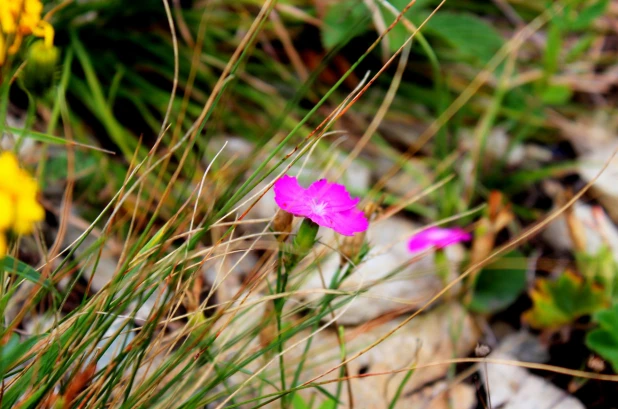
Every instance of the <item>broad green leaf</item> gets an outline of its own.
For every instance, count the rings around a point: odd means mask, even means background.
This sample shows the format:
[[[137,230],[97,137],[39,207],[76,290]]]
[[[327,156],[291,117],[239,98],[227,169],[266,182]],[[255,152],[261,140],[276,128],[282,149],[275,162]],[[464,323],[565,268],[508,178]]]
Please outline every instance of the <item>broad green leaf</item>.
[[[322,41],[324,48],[330,49],[339,44],[345,42],[366,30],[367,26],[366,24],[369,20],[369,11],[362,1],[352,0],[347,1],[333,2],[330,6],[324,18],[322,32]]]
[[[497,30],[481,19],[473,15],[446,11],[438,11],[427,23],[425,27],[425,33],[437,37],[451,47],[454,51],[457,57],[463,59],[479,64],[484,64],[490,60],[502,46],[504,42],[503,38]],[[419,24],[427,17],[429,13],[417,13],[415,16],[415,23]]]
[[[300,394],[296,393],[293,395],[292,402],[292,407],[295,409],[310,409],[309,407]]]
[[[396,51],[400,48],[411,34],[401,21],[388,33],[389,45],[389,50],[394,53]],[[391,25],[395,19],[395,17],[391,11],[386,9],[387,8],[381,5],[381,11],[384,22],[387,28]],[[388,2],[400,12],[408,5],[409,1],[407,0],[392,0]],[[412,20],[412,16],[415,11],[420,9],[421,5],[415,4],[405,13],[405,17]]]
[[[550,105],[563,105],[567,103],[572,98],[573,92],[569,86],[565,85],[549,85],[542,91],[541,96],[543,103]]]
[[[599,0],[595,1],[592,1],[591,4],[576,13],[573,13],[575,17],[574,18],[569,27],[573,30],[582,30],[586,29],[598,18],[604,15],[607,9],[609,4],[609,0]]]
[[[337,404],[335,400],[327,399],[329,400],[324,401],[319,407],[319,409],[335,409],[337,406]]]
[[[618,305],[614,305],[612,308],[595,313],[592,320],[600,326],[589,332],[586,337],[586,345],[592,350],[609,362],[612,366],[614,372],[618,373]]]
[[[523,318],[532,327],[540,329],[555,329],[568,324],[583,316],[592,314],[607,307],[608,302],[601,287],[594,284],[571,272],[567,271],[554,281],[543,278],[538,279],[536,287],[530,294],[534,306],[523,314]]]
[[[482,269],[475,284],[472,299],[468,307],[475,312],[486,313],[492,313],[497,312],[507,307],[515,301],[525,288],[526,284],[526,275],[527,265],[525,257],[519,251],[513,251]]]
[[[429,16],[434,7],[438,5],[441,1],[429,0],[417,0],[408,10],[403,16],[418,26],[423,21],[414,16],[423,16],[423,20]],[[394,52],[398,50],[411,34],[404,24],[400,21],[391,31],[388,35],[390,51]],[[388,10],[381,2],[377,2],[381,7],[382,17],[387,28],[391,25],[396,18],[391,11],[393,8],[400,12],[406,8],[409,4],[411,0],[391,0],[387,2],[393,7]]]

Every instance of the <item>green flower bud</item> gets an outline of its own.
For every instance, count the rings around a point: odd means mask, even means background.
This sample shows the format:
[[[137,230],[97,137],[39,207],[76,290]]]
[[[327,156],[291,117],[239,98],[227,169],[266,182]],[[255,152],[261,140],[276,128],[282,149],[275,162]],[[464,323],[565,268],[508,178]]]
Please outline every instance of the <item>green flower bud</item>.
[[[48,47],[42,39],[33,43],[28,50],[27,62],[20,76],[22,86],[28,91],[37,96],[44,96],[47,91],[53,86],[55,78],[57,64],[60,56],[59,49],[53,45]]]
[[[294,240],[293,245],[293,249],[299,259],[303,258],[307,254],[308,254],[315,244],[317,233],[319,229],[319,225],[307,218],[304,218],[301,224],[298,232]]]

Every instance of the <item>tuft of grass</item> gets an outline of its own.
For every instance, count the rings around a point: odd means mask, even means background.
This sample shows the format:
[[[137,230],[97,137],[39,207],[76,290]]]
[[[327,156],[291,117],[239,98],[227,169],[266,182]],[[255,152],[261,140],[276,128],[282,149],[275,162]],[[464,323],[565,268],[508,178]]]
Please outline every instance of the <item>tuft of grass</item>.
[[[22,238],[12,255],[2,259],[3,283],[0,306],[4,319],[0,344],[0,373],[3,379],[0,407],[177,408],[339,407],[354,400],[347,364],[390,336],[394,330],[366,348],[349,348],[348,329],[337,322],[342,313],[374,286],[399,278],[413,260],[351,291],[343,286],[382,243],[363,242],[355,260],[343,257],[334,277],[310,300],[301,288],[309,273],[319,271],[325,259],[340,251],[338,240],[318,241],[307,258],[286,266],[287,249],[272,226],[272,216],[254,217],[276,178],[286,172],[353,177],[352,163],[372,171],[371,183],[352,192],[384,207],[374,221],[400,213],[426,224],[445,222],[468,224],[476,221],[492,190],[502,191],[509,201],[544,180],[572,172],[573,162],[563,161],[544,166],[511,168],[507,155],[528,143],[552,143],[556,138],[549,116],[554,110],[573,116],[585,111],[571,77],[575,67],[593,57],[595,64],[608,65],[592,48],[605,29],[594,24],[607,8],[607,1],[559,0],[546,7],[524,0],[504,10],[493,3],[478,1],[390,1],[342,2],[325,11],[316,0],[181,2],[127,1],[47,2],[63,59],[55,91],[40,100],[28,99],[26,126],[7,126],[4,119],[22,92],[3,78],[0,100],[0,131],[37,144],[37,173],[50,219],[34,237]],[[446,295],[449,289],[556,218],[558,212],[518,235],[529,216],[537,219],[538,211],[515,202],[513,209],[521,218],[505,228],[514,240],[489,250],[480,262],[467,268],[416,313],[403,312],[402,327],[432,305],[450,297],[462,303],[469,294]],[[405,371],[388,405],[395,408],[405,397],[407,384],[423,367],[415,364],[388,372]],[[510,134],[507,149],[490,158],[493,131],[499,128]],[[332,363],[333,379],[307,375],[324,362]],[[324,333],[333,333],[336,342],[326,348],[315,341]],[[251,154],[239,154],[229,147],[237,139]],[[448,342],[459,341],[455,325]],[[29,265],[18,258],[33,252]],[[454,365],[446,381],[455,384]],[[240,272],[244,259],[252,267]],[[351,16],[335,26],[340,15]],[[548,39],[539,43],[539,31]]]

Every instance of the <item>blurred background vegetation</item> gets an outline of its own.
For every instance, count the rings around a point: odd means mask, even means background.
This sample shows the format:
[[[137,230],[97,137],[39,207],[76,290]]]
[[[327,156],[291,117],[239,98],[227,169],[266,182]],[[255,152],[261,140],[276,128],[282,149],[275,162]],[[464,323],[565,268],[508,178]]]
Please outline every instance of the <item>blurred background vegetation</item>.
[[[501,319],[515,326],[532,327],[543,341],[555,337],[556,329],[568,327],[574,336],[558,345],[552,364],[579,369],[593,350],[618,368],[618,358],[607,351],[618,345],[618,334],[585,337],[590,328],[618,311],[609,309],[616,298],[615,252],[605,232],[618,220],[613,164],[606,173],[610,179],[578,199],[584,213],[565,211],[568,228],[543,237],[521,235],[574,197],[606,163],[617,146],[618,2],[607,0],[362,0],[139,0],[44,1],[61,55],[54,90],[39,95],[24,87],[11,87],[8,124],[16,129],[32,123],[31,140],[49,141],[52,135],[98,148],[69,150],[52,143],[30,158],[42,187],[50,225],[58,227],[59,205],[67,183],[74,184],[72,199],[88,226],[122,189],[129,188],[128,176],[143,159],[158,166],[143,177],[149,182],[132,192],[119,208],[105,234],[128,247],[128,254],[137,255],[154,232],[161,232],[174,248],[186,239],[171,232],[188,228],[189,217],[182,217],[209,165],[208,184],[194,218],[209,228],[263,182],[281,172],[288,153],[321,138],[307,166],[311,170],[332,169],[354,194],[380,203],[386,212],[396,209],[415,222],[425,224],[449,219],[476,232],[467,260],[472,264],[485,260],[495,248],[523,237],[518,250],[508,255],[519,261],[504,280],[504,269],[491,265],[477,275],[463,303],[489,323]],[[218,235],[189,235],[191,246],[216,243]],[[573,389],[589,405],[599,390],[578,386]],[[591,240],[586,230],[600,213],[607,214]],[[21,258],[34,264],[42,260],[24,249]],[[569,389],[574,380],[561,378],[555,382]],[[212,159],[227,141],[220,162]],[[577,353],[565,354],[564,344]]]

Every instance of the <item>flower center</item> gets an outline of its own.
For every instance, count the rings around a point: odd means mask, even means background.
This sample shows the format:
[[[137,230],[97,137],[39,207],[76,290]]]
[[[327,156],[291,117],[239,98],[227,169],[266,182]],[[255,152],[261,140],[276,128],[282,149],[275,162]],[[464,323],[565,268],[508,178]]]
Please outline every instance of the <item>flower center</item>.
[[[313,200],[312,198],[311,207],[312,212],[320,216],[321,216],[325,213],[325,209],[328,203],[326,202],[321,202],[317,203],[314,198]]]

